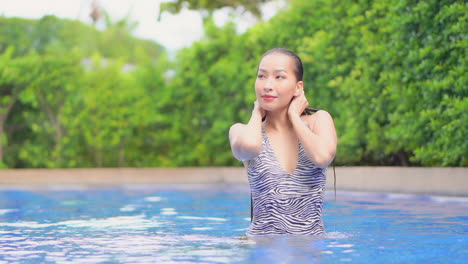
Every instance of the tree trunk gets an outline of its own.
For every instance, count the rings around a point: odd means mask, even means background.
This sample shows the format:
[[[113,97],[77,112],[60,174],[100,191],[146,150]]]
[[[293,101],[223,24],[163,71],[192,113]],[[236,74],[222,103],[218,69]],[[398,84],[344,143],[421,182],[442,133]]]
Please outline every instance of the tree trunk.
[[[409,166],[408,158],[405,152],[401,151],[400,150],[397,154],[398,157],[400,161],[400,164],[403,166]]]
[[[49,120],[52,124],[54,128],[54,139],[55,145],[54,143],[53,149],[56,150],[60,146],[63,133],[63,130],[60,124],[59,119],[59,108],[60,110],[62,103],[63,105],[63,99],[57,106],[57,113],[55,114],[43,95],[39,92],[38,95],[39,98],[42,106]],[[56,166],[59,165],[61,157],[60,152],[55,159],[56,165]]]
[[[6,116],[4,115],[0,115],[0,164],[2,163],[3,159],[3,140],[2,140],[4,133],[4,120],[6,120]]]
[[[103,165],[102,154],[102,150],[100,149],[95,149],[94,152],[95,159],[95,163],[98,168],[101,168]]]
[[[12,108],[16,101],[16,96],[13,96],[11,102],[7,105],[6,110],[3,114],[0,114],[0,163],[4,162],[3,161],[4,147],[5,147],[3,143],[3,137],[5,133],[5,123]]]
[[[118,166],[120,167],[124,167],[125,165],[125,146],[124,141],[122,138],[119,144],[119,157]]]

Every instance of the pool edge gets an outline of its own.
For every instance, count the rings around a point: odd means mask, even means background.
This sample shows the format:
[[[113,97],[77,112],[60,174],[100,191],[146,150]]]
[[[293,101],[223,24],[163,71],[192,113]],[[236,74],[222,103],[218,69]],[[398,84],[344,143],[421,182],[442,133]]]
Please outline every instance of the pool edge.
[[[245,168],[239,167],[187,167],[185,168],[108,168],[76,169],[8,169],[0,170],[0,186],[49,185],[84,185],[89,186],[139,184],[248,184]],[[410,167],[336,167],[337,181],[337,190],[350,191],[397,193],[403,193],[423,195],[454,196],[468,197],[468,168],[432,168]],[[333,170],[328,169],[326,190],[333,190]]]

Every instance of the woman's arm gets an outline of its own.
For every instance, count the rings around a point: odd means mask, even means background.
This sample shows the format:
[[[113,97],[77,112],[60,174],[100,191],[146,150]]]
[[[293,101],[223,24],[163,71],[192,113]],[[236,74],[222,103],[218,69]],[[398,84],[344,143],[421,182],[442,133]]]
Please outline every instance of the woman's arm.
[[[309,128],[301,119],[302,118],[298,116],[291,119],[294,129],[298,137],[304,148],[306,153],[310,160],[319,167],[327,167],[333,160],[336,154],[337,142],[337,138],[333,120],[328,112],[321,110],[314,114],[315,120],[313,127]],[[307,124],[312,127],[310,120],[311,116],[305,116]]]
[[[231,126],[229,133],[229,138],[232,152],[236,159],[240,161],[247,161],[252,159],[257,156],[260,152],[262,143],[262,138],[261,131],[262,119],[264,112],[256,100],[252,114],[250,120],[247,124],[243,124],[237,123]]]
[[[317,112],[312,116],[308,115],[302,117],[306,120],[305,124],[301,118],[301,114],[308,104],[307,100],[303,94],[292,100],[288,113],[289,118],[298,137],[304,148],[307,155],[311,161],[319,167],[327,167],[333,160],[336,154],[337,142],[337,136],[333,120],[331,116],[328,112],[321,110]]]

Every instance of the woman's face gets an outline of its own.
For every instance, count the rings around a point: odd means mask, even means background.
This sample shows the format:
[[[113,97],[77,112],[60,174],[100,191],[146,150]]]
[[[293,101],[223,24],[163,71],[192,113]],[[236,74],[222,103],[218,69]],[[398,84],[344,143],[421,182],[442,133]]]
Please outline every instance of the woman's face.
[[[261,61],[258,68],[258,73],[255,85],[255,89],[258,102],[263,109],[267,111],[274,111],[281,110],[288,107],[293,97],[298,95],[301,90],[303,85],[302,81],[297,81],[294,70],[294,64],[293,59],[286,55],[279,53],[273,53],[265,56]]]

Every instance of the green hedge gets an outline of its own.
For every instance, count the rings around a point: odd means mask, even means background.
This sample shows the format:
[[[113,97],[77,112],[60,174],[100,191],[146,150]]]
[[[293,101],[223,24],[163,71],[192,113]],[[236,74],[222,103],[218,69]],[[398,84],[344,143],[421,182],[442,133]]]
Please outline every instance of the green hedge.
[[[214,165],[239,164],[232,160],[226,135],[230,124],[247,121],[255,98],[253,86],[258,62],[262,53],[271,48],[281,46],[297,51],[304,61],[306,93],[313,107],[328,110],[334,117],[339,136],[339,147],[336,163],[343,165],[411,165],[438,166],[467,166],[468,149],[467,106],[466,51],[467,5],[462,1],[317,1],[292,0],[289,9],[280,13],[268,22],[259,24],[240,36],[236,36],[232,24],[219,29],[208,23],[206,27],[207,38],[180,52],[177,62],[178,67],[174,81],[175,86],[192,88],[178,91],[179,111],[171,113],[189,125],[177,129],[190,144],[180,145],[172,154],[177,165]]]
[[[303,60],[305,68],[304,78],[306,93],[312,107],[328,110],[335,119],[339,140],[336,165],[351,165],[467,166],[468,134],[466,109],[468,109],[466,68],[468,7],[465,1],[413,1],[393,0],[383,1],[291,0],[289,6],[270,20],[258,24],[242,34],[237,33],[233,23],[218,28],[211,19],[205,20],[205,38],[180,51],[174,61],[169,63],[159,45],[134,39],[125,28],[114,28],[101,32],[80,23],[48,17],[38,21],[0,18],[0,117],[7,117],[3,124],[1,167],[89,167],[212,166],[241,165],[231,154],[227,135],[230,125],[236,122],[247,122],[255,99],[254,86],[257,65],[262,54],[272,47],[284,47],[297,51]],[[92,58],[93,63],[85,69],[82,65],[83,57]],[[136,68],[132,71],[122,70],[127,62],[133,62]],[[120,43],[111,50],[111,45],[98,43]],[[12,101],[14,106],[7,112]],[[89,38],[92,42],[80,41]]]

